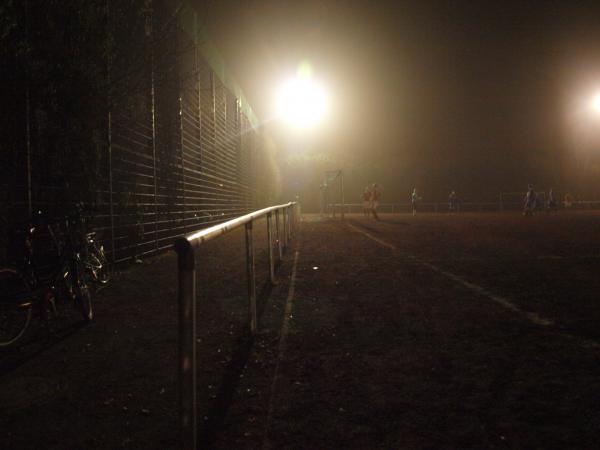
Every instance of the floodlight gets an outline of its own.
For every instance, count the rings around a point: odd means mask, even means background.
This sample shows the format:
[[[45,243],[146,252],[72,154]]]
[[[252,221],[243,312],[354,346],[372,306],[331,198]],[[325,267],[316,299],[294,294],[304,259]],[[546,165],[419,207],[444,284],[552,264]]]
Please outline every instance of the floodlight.
[[[592,102],[592,106],[595,111],[600,113],[600,93],[599,93],[593,98]]]
[[[327,114],[328,104],[328,99],[324,88],[309,76],[300,76],[289,81],[282,86],[279,92],[278,101],[278,114],[280,118],[293,125],[299,128],[308,128],[320,123]]]

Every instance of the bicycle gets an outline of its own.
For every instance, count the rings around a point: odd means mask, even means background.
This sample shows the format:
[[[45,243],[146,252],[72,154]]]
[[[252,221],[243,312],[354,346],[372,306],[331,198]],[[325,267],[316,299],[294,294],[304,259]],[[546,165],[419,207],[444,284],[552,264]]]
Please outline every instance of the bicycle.
[[[59,316],[60,305],[70,303],[76,307],[82,315],[85,322],[90,322],[93,318],[92,302],[88,283],[89,275],[82,257],[85,242],[71,221],[66,219],[54,224],[47,224],[45,227],[51,236],[57,255],[56,263],[53,265],[49,279],[44,283],[35,266],[33,247],[34,239],[40,226],[31,224],[24,230],[18,230],[11,239],[14,267],[7,267],[0,269],[0,287],[2,295],[0,303],[0,348],[11,347],[23,339],[31,323],[35,311],[47,325],[51,318]]]
[[[104,251],[104,247],[97,240],[95,232],[86,233],[87,253],[84,262],[86,269],[89,273],[93,281],[103,285],[107,284],[110,279],[110,272],[107,258]]]
[[[87,225],[91,219],[89,215],[84,215],[84,207],[83,203],[77,203],[68,218],[72,226],[78,233],[85,234],[85,250],[82,255],[85,268],[93,282],[103,285],[107,284],[110,279],[110,269],[103,245],[98,241],[96,233],[87,231]]]

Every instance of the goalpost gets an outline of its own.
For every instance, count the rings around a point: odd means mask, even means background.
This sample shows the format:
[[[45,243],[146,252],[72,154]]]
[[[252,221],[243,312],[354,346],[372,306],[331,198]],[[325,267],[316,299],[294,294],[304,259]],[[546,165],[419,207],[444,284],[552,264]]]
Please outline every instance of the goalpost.
[[[344,220],[344,212],[345,208],[344,199],[344,179],[342,170],[333,170],[331,171],[326,171],[324,174],[323,180],[320,187],[321,193],[321,215],[336,217],[336,206],[341,205],[341,219]]]

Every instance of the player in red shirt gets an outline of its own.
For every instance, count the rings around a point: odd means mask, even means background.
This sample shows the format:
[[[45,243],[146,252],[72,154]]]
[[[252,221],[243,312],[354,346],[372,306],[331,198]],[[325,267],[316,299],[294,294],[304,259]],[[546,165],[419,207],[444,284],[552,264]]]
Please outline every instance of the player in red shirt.
[[[381,192],[378,187],[377,183],[373,183],[371,193],[371,211],[373,215],[373,216],[376,220],[380,220],[377,214],[377,210],[379,203],[379,201],[381,196]]]
[[[365,217],[369,217],[371,208],[371,190],[370,192],[369,186],[366,186],[364,190],[362,195],[363,205],[363,214]]]

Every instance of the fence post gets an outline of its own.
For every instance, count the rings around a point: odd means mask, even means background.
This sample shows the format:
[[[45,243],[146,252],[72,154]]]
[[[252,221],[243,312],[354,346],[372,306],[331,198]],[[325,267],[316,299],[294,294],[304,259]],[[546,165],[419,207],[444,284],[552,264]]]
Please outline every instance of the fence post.
[[[181,157],[181,181],[183,201],[182,218],[183,218],[182,229],[184,234],[186,231],[186,211],[187,207],[186,196],[185,169],[185,154],[184,150],[185,146],[184,129],[184,105],[183,101],[184,91],[183,81],[181,73],[181,67],[179,67],[178,81],[179,94],[178,98],[179,108],[179,129],[180,135]],[[182,52],[181,47],[180,31],[178,28],[176,42],[177,50],[177,54],[180,55],[177,61],[178,65],[179,66],[181,65],[181,56]]]
[[[114,216],[113,181],[112,158],[112,116],[110,102],[109,98],[108,125],[107,133],[108,135],[108,160],[109,202],[110,229],[111,243],[111,257],[113,264],[116,260],[115,247],[115,231]]]
[[[255,276],[254,254],[253,249],[253,236],[252,234],[253,222],[251,221],[245,224],[246,248],[247,281],[248,287],[249,304],[250,326],[251,334],[254,335],[257,330],[257,316],[256,299]]]
[[[157,179],[156,136],[156,125],[155,96],[155,76],[154,67],[155,63],[154,58],[155,58],[154,51],[154,43],[150,43],[151,85],[151,112],[152,148],[153,174],[154,194],[153,198],[154,202],[154,228],[155,250],[158,250],[158,209],[157,198],[158,194]],[[155,37],[150,34],[150,38],[152,39]],[[153,30],[149,31],[152,35]]]
[[[32,181],[31,152],[31,79],[29,66],[27,64],[25,71],[26,82],[25,97],[25,128],[26,150],[27,172],[27,195],[28,217],[31,217],[33,208],[32,201]],[[25,43],[28,48],[29,46],[29,2],[24,0],[25,36]]]
[[[115,238],[114,215],[113,190],[112,152],[112,106],[111,83],[111,76],[112,62],[111,53],[107,52],[106,66],[107,80],[107,126],[108,174],[109,196],[109,206],[111,250],[111,257],[113,264],[115,261]],[[110,34],[111,30],[110,11],[109,7],[110,5],[109,1],[107,0],[105,7],[107,30],[107,34]]]
[[[175,249],[178,254],[178,340],[178,357],[179,361],[178,370],[178,400],[180,412],[181,438],[182,449],[190,450],[196,449],[197,439],[196,394],[196,313],[195,300],[196,296],[195,257],[194,250],[187,239],[181,238],[175,242]]]
[[[272,214],[270,211],[267,215],[267,231],[269,246],[269,258],[270,280],[271,284],[276,284],[275,276],[274,271],[274,264],[273,245],[273,241],[272,218]]]
[[[198,143],[202,142],[202,100],[201,77],[200,70],[199,57],[198,26],[198,16],[197,12],[194,12],[194,66],[196,73],[197,99],[198,104],[197,113],[197,118],[198,124],[197,135]],[[205,146],[200,144],[198,150],[197,160],[200,167],[204,167],[205,151]],[[194,227],[197,223],[197,220],[193,220]],[[191,213],[191,217],[195,217],[195,214]]]

